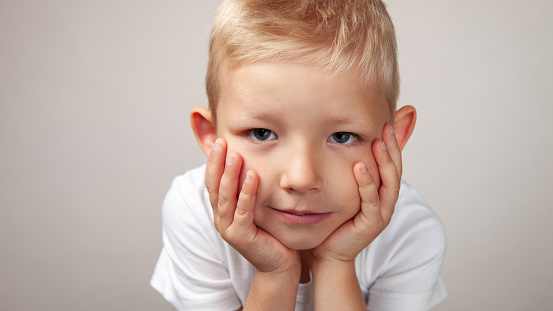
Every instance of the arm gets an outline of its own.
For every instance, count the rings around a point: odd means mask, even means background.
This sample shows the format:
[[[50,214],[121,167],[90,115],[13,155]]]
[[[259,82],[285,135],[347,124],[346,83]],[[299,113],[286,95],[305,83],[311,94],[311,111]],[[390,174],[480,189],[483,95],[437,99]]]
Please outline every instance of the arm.
[[[242,163],[242,159],[240,155],[234,152],[227,155],[225,141],[219,138],[214,145],[214,149],[210,154],[206,169],[206,184],[214,214],[214,224],[221,237],[243,255],[255,268],[254,280],[244,307],[245,310],[294,310],[301,269],[299,254],[295,251],[288,249],[268,233],[257,227],[254,223],[254,214],[258,177],[253,171],[248,171],[240,191],[239,184]]]
[[[354,263],[355,257],[377,237],[386,227],[390,222],[399,193],[402,168],[401,163],[401,153],[393,131],[390,125],[385,125],[383,133],[383,140],[376,140],[372,146],[372,151],[378,165],[379,173],[382,184],[378,185],[363,163],[357,163],[354,168],[354,175],[358,183],[361,202],[360,211],[353,219],[345,223],[340,227],[319,246],[311,252],[311,264],[314,288],[314,302],[316,310],[335,310],[339,309],[356,310],[367,310],[357,278]]]

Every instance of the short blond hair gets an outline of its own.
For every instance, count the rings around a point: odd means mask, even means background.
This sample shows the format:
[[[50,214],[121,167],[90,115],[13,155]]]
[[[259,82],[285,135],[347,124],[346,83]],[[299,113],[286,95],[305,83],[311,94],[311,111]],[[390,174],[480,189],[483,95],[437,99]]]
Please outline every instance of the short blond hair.
[[[223,0],[216,15],[211,32],[208,67],[206,77],[206,89],[210,108],[214,123],[216,119],[216,110],[220,92],[220,82],[218,78],[224,63],[230,67],[263,61],[293,61],[325,69],[335,74],[340,74],[352,72],[364,78],[364,86],[376,80],[384,85],[391,115],[395,112],[399,91],[399,76],[397,58],[397,48],[393,24],[382,1],[374,0]]]

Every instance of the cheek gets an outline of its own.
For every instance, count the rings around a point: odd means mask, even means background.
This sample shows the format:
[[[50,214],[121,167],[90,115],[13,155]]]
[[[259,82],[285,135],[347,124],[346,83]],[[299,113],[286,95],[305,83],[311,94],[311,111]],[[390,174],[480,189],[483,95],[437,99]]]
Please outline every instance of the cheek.
[[[256,154],[251,154],[243,151],[238,153],[242,156],[243,162],[240,177],[240,191],[246,176],[247,172],[251,170],[257,174],[259,181],[257,192],[258,199],[267,191],[263,190],[266,185],[270,184],[275,182],[271,176],[270,168],[275,166],[271,165],[267,165],[267,160],[263,158]]]
[[[360,205],[359,188],[353,174],[353,165],[350,167],[344,167],[334,175],[337,177],[331,178],[332,182],[327,183],[327,192],[332,194],[331,200],[338,209],[339,213],[343,214],[344,221],[354,216],[359,211]]]
[[[340,207],[346,218],[354,216],[359,211],[360,207],[359,186],[354,175],[354,165],[359,162],[365,163],[371,175],[377,184],[380,184],[380,180],[377,165],[369,146],[355,151],[355,153],[349,154],[345,158],[336,161],[333,163],[344,163],[341,165],[331,165],[333,171],[327,177],[327,191],[330,190],[333,195],[332,201]]]
[[[227,144],[227,154],[231,152],[235,152],[239,154],[242,158],[242,166],[240,174],[239,191],[240,191],[244,182],[248,170],[252,169],[255,171],[251,164],[252,164],[250,159],[254,158],[246,152],[242,146],[245,143],[240,139],[241,138],[223,131],[220,132],[220,137],[226,140]]]

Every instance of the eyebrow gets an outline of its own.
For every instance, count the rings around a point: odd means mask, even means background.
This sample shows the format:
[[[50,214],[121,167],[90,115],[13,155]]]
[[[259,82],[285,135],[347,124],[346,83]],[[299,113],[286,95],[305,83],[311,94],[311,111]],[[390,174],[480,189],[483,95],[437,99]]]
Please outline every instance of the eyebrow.
[[[353,119],[345,117],[332,117],[325,120],[325,123],[332,126],[336,126],[348,124],[358,124],[365,123],[363,119],[357,118]]]
[[[245,123],[252,120],[261,121],[271,123],[277,123],[280,121],[277,113],[270,113],[266,111],[259,111],[242,111],[238,113],[231,118],[233,122],[241,123]],[[372,125],[364,119],[358,117],[354,118],[350,118],[345,116],[331,116],[331,117],[324,119],[325,125],[332,126],[336,126],[347,125],[356,126],[371,127]]]
[[[273,113],[269,113],[265,111],[242,111],[239,113],[236,114],[238,115],[233,116],[233,119],[237,121],[242,121],[242,120],[246,121],[254,119],[256,120],[263,121],[275,122],[279,119]]]

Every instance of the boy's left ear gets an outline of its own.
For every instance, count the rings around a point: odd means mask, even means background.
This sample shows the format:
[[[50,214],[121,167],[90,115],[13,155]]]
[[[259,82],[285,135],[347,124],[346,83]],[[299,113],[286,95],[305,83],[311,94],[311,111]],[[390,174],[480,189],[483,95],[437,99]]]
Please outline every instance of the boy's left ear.
[[[396,132],[396,136],[400,149],[403,150],[413,131],[415,126],[417,116],[416,109],[412,106],[407,105],[399,109],[395,114],[394,121],[395,119],[394,128]]]

